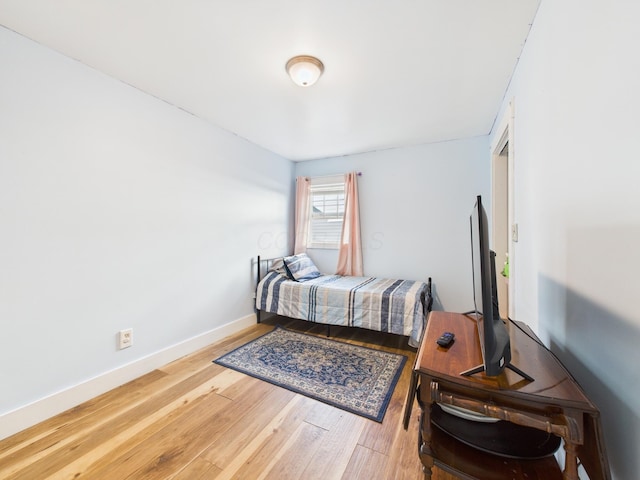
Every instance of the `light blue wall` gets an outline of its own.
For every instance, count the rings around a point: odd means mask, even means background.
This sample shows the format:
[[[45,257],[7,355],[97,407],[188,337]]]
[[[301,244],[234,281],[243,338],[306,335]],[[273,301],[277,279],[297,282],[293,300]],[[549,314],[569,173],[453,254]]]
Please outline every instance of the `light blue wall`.
[[[453,311],[466,311],[472,307],[469,216],[477,194],[489,199],[490,171],[488,137],[477,137],[467,139],[379,151],[349,156],[296,163],[296,175],[319,176],[356,171],[362,172],[359,183],[361,225],[365,275],[421,280],[432,277],[437,297],[435,307]],[[337,250],[314,250],[308,252],[325,273],[334,273],[337,261]]]
[[[253,314],[251,260],[258,253],[274,255],[287,253],[292,212],[293,164],[152,97],[0,27],[0,312],[2,345],[0,349],[0,415],[167,348],[232,321]],[[133,327],[134,347],[116,350],[116,331]],[[267,242],[270,235],[279,242]]]
[[[639,2],[543,0],[503,106],[515,98],[515,209],[520,241],[516,245],[516,318],[531,324],[574,375],[601,411],[609,457],[615,478],[623,480],[638,478],[640,467],[640,348],[640,311],[638,304],[640,261],[640,203],[638,145],[640,101],[640,57],[637,50],[640,34],[636,24],[640,14]]]

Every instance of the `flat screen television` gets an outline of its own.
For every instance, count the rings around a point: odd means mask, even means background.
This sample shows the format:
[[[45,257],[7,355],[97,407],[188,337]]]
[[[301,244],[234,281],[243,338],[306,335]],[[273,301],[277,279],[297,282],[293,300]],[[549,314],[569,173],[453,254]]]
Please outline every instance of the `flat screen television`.
[[[489,246],[488,221],[486,212],[482,204],[482,197],[478,195],[470,217],[474,306],[474,310],[466,313],[475,315],[477,324],[483,360],[483,364],[460,374],[469,376],[484,371],[487,376],[499,376],[505,368],[509,368],[528,380],[534,379],[511,364],[511,354],[509,333],[507,327],[499,315],[495,266],[495,253],[490,250]]]

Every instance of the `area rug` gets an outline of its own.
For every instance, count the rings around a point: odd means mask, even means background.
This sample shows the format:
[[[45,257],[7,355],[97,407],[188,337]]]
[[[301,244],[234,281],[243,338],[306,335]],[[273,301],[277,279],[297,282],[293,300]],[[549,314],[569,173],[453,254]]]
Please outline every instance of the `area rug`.
[[[228,353],[213,362],[353,413],[380,422],[383,418],[392,394],[406,360],[404,356],[296,332],[277,326],[274,330]]]

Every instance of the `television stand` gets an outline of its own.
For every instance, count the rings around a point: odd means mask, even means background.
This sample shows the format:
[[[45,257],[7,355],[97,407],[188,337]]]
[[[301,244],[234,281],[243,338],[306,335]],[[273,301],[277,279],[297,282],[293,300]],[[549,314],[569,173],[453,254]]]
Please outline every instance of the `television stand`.
[[[519,375],[523,378],[533,383],[534,378],[530,376],[517,367],[516,367],[511,363],[509,363],[504,367],[511,370]],[[484,363],[480,365],[465,371],[461,372],[460,375],[467,376],[471,376],[477,373],[480,373],[485,371]]]
[[[510,333],[512,360],[519,365],[526,365],[527,370],[536,378],[535,382],[527,381],[507,368],[497,378],[484,375],[463,376],[458,373],[483,362],[475,320],[462,314],[437,311],[431,311],[417,356],[405,407],[404,428],[408,428],[413,402],[417,395],[421,410],[419,425],[419,455],[423,465],[424,479],[431,480],[433,467],[462,479],[485,479],[548,480],[557,479],[578,480],[578,461],[582,466],[591,480],[611,480],[611,475],[604,445],[599,412],[570,374],[553,354],[539,341],[528,327],[518,321]],[[436,404],[449,405],[525,427],[529,427],[561,437],[564,441],[565,459],[563,471],[553,455],[537,459],[507,458],[475,448],[439,428],[432,421],[432,411]],[[443,330],[455,333],[456,340],[447,350],[437,346],[436,341]]]
[[[523,378],[531,382],[535,381],[534,378],[527,374],[517,367],[510,362],[504,367],[511,370],[519,375]],[[464,371],[460,373],[460,375],[467,376],[471,376],[475,374],[480,373],[485,371],[485,367],[484,363],[470,369]],[[479,313],[475,310],[471,310],[460,314],[473,319],[472,315]],[[508,325],[510,321],[508,318],[507,321],[502,321]],[[497,312],[497,305],[494,306]]]

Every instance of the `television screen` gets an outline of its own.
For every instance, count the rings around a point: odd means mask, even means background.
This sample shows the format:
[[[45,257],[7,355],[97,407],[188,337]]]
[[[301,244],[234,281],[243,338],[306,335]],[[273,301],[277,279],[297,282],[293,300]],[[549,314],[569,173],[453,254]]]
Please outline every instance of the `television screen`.
[[[483,360],[483,364],[461,374],[470,375],[484,371],[487,376],[497,376],[506,368],[510,368],[525,378],[532,381],[533,379],[516,368],[511,363],[511,354],[509,333],[505,324],[499,316],[495,269],[495,253],[489,249],[489,226],[486,212],[483,206],[481,196],[477,196],[470,218],[472,265],[472,274],[474,301],[474,315],[477,323]]]

